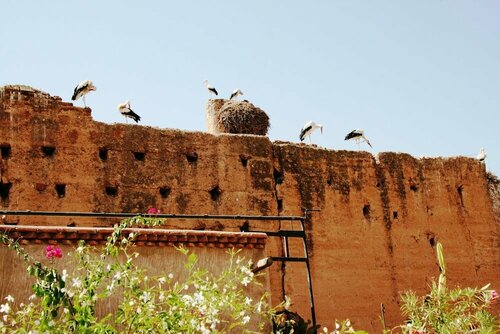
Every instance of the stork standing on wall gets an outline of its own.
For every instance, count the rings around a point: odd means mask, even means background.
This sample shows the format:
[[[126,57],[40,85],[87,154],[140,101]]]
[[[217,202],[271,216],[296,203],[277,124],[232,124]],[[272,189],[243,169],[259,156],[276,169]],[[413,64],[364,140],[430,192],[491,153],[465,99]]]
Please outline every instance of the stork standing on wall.
[[[486,153],[487,152],[483,149],[485,148],[480,148],[480,152],[477,156],[476,158],[481,162],[484,162],[487,156]]]
[[[215,87],[208,83],[208,80],[204,80],[204,83],[206,87],[209,92],[209,93],[214,94],[217,96],[218,94],[217,89],[216,91]]]
[[[356,129],[352,131],[345,136],[345,140],[354,140],[358,145],[358,147],[361,142],[365,142],[372,148],[373,148],[370,142],[364,135],[364,130],[360,129]]]
[[[239,97],[237,96],[241,96],[244,95],[242,91],[239,89],[235,89],[237,90],[234,90],[230,96],[229,100],[237,99]]]
[[[127,119],[130,118],[134,120],[137,124],[140,121],[141,117],[132,110],[130,106],[130,101],[128,100],[123,103],[118,105],[118,109],[120,112],[125,118],[127,123],[128,123]]]
[[[90,80],[85,80],[76,86],[76,87],[72,96],[72,100],[75,101],[79,99],[81,97],[83,98],[84,106],[87,107],[86,104],[85,99],[85,95],[92,91],[96,91],[96,88]]]
[[[311,135],[315,130],[319,128],[322,134],[323,129],[323,125],[314,122],[314,121],[310,121],[306,123],[301,130],[300,135],[299,137],[301,141],[305,141],[304,140],[306,136],[309,137],[309,140],[311,144]]]

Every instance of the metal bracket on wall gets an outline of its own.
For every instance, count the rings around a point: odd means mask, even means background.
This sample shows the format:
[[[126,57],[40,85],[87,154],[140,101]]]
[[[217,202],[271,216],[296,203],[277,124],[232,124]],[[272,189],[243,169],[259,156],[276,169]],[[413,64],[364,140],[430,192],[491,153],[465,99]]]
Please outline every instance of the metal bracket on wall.
[[[321,211],[317,209],[304,209],[304,216],[298,217],[300,219],[286,219],[290,217],[280,216],[279,220],[300,221],[300,230],[288,230],[268,231],[259,231],[253,230],[250,232],[259,232],[264,233],[269,237],[281,237],[283,245],[284,256],[271,256],[272,261],[283,262],[302,262],[306,264],[309,293],[310,300],[311,318],[313,329],[314,327],[313,333],[317,333],[316,326],[316,320],[312,280],[310,268],[309,256],[307,246],[307,237],[305,227],[305,222],[310,212]],[[295,257],[290,255],[289,238],[298,238],[302,240],[304,256],[302,257]]]

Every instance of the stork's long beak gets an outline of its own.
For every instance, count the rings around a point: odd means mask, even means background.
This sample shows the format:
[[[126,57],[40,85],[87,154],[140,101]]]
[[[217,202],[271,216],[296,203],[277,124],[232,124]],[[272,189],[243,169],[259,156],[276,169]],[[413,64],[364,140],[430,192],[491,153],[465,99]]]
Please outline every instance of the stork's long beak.
[[[321,135],[323,132],[323,127],[321,125],[320,129]]]
[[[372,148],[373,148],[369,140],[367,139],[366,138],[366,143]]]

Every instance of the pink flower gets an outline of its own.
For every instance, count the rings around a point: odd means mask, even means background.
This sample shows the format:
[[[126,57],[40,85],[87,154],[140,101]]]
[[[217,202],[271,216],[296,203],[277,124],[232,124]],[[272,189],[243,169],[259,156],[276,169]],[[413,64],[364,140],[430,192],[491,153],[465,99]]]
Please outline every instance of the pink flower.
[[[499,295],[496,290],[492,290],[491,297],[490,301],[492,301],[490,302],[496,304],[497,300],[499,296]]]
[[[58,258],[62,258],[62,253],[61,248],[50,245],[48,245],[45,249],[45,255],[47,259]]]
[[[146,212],[149,214],[160,214],[161,212],[160,210],[153,207],[151,208]]]

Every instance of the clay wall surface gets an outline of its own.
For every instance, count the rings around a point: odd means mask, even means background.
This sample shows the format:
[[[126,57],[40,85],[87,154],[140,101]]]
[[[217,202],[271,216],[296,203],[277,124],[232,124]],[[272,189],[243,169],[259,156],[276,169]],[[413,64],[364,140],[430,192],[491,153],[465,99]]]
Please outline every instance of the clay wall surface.
[[[400,323],[399,293],[410,288],[424,294],[432,276],[439,276],[434,247],[438,240],[444,244],[449,284],[481,286],[489,282],[498,289],[500,285],[500,224],[495,218],[484,165],[473,159],[460,157],[416,159],[406,154],[382,153],[376,158],[365,152],[334,151],[301,144],[269,141],[266,137],[246,135],[220,135],[120,124],[104,124],[92,120],[90,109],[83,109],[27,87],[9,86],[0,90],[0,146],[3,154],[0,163],[0,207],[4,209],[107,212],[144,212],[153,206],[165,213],[202,214],[303,215],[303,208],[319,209],[309,215],[306,224],[318,323],[332,327],[333,319],[350,318],[356,327],[372,331],[380,329],[380,304],[384,302],[386,322],[391,327]],[[278,262],[269,268],[273,302],[280,302],[284,293],[292,297],[293,308],[307,318],[309,314],[307,282],[303,263],[287,264],[285,269]],[[9,217],[8,224],[80,226],[110,226],[111,220],[53,218]],[[246,221],[170,220],[166,228],[239,231]],[[268,238],[265,251],[271,255],[281,255],[281,245],[276,238]],[[249,230],[277,229],[280,222],[252,222]],[[302,256],[301,244],[292,243],[292,255]],[[281,228],[298,228],[297,223],[281,222]]]

